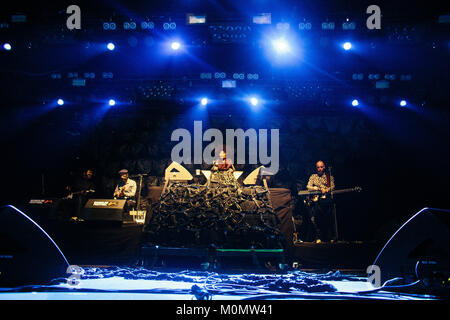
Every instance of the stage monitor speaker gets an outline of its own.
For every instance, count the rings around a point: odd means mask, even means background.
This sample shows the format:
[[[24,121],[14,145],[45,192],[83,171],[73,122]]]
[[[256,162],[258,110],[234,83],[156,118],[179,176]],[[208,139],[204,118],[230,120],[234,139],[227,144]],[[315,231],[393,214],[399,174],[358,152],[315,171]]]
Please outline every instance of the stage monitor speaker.
[[[123,222],[123,213],[125,204],[127,200],[119,199],[120,200],[110,199],[89,199],[87,202],[80,217],[86,221],[112,221]]]
[[[51,280],[56,278],[69,276],[66,273],[69,263],[61,251],[56,244],[46,232],[34,221],[23,212],[13,206],[8,205],[0,208],[0,284],[3,286],[34,285],[45,284]]]
[[[424,208],[415,214],[402,225],[387,242],[376,258],[373,264],[378,266],[380,271],[380,281],[381,285],[386,281],[396,277],[409,278],[416,278],[416,269],[419,265],[431,267],[435,272],[446,272],[450,271],[450,210],[437,209],[431,208]],[[373,274],[372,268],[368,274]]]

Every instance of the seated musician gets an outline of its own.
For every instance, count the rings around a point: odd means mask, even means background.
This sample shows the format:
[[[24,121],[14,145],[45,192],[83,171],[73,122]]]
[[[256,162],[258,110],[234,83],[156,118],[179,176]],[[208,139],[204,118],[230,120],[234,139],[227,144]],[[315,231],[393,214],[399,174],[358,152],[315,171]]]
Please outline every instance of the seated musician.
[[[133,199],[135,196],[137,188],[137,185],[135,181],[131,179],[129,179],[128,171],[127,169],[123,169],[118,172],[118,175],[119,173],[121,179],[117,185],[116,187],[113,195],[114,199]]]
[[[317,173],[312,174],[309,179],[307,186],[308,191],[321,191],[322,196],[316,197],[310,202],[309,211],[311,222],[314,229],[315,237],[315,242],[319,244],[322,240],[334,242],[334,235],[332,231],[333,221],[333,204],[330,198],[327,194],[331,191],[335,189],[334,177],[324,172],[326,168],[323,161],[318,161],[316,164]]]
[[[118,183],[115,189],[114,194],[114,199],[123,199],[127,200],[125,204],[123,214],[123,218],[128,217],[129,211],[135,208],[136,204],[135,197],[137,189],[137,185],[135,181],[129,178],[128,171],[127,169],[123,169],[118,172],[121,179]]]

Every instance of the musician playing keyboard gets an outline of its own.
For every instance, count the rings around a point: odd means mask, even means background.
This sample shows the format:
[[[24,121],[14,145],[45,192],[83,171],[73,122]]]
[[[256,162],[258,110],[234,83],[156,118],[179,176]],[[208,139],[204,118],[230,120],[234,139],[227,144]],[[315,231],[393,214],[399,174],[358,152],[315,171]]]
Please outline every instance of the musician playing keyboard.
[[[323,196],[317,196],[309,202],[309,212],[311,221],[315,235],[315,242],[319,243],[323,241],[335,241],[334,234],[332,230],[333,222],[333,205],[331,197],[326,194],[335,189],[334,177],[326,173],[326,167],[324,161],[318,161],[316,164],[317,173],[312,174],[309,179],[307,186],[308,191],[321,191]]]

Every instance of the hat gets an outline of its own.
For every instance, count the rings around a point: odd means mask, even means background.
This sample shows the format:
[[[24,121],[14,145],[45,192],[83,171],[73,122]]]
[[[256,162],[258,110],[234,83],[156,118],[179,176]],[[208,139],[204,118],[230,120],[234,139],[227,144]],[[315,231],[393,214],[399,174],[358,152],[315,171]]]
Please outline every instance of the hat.
[[[120,175],[124,174],[128,174],[128,170],[127,169],[123,169],[119,171],[118,174]]]

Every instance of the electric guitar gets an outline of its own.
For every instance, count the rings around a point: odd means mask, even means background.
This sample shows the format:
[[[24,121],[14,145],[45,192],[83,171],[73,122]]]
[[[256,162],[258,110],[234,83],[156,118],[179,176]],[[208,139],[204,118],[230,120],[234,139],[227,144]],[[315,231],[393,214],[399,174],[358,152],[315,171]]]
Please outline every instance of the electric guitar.
[[[118,188],[117,192],[115,192],[113,196],[114,196],[114,199],[118,198],[116,197],[121,197],[122,193],[125,191],[126,187],[126,185],[123,186]]]
[[[330,194],[333,196],[337,194],[352,192],[361,192],[363,188],[356,186],[358,187],[335,190],[334,190],[325,194],[324,194],[319,190],[315,191],[303,190],[298,192],[298,195],[302,197],[310,197],[311,201],[316,202],[321,198],[326,198],[327,195]]]
[[[96,191],[92,189],[88,189],[90,190],[82,190],[77,192],[73,192],[71,193],[62,199],[72,199],[74,195],[76,195],[84,193],[93,193]]]

